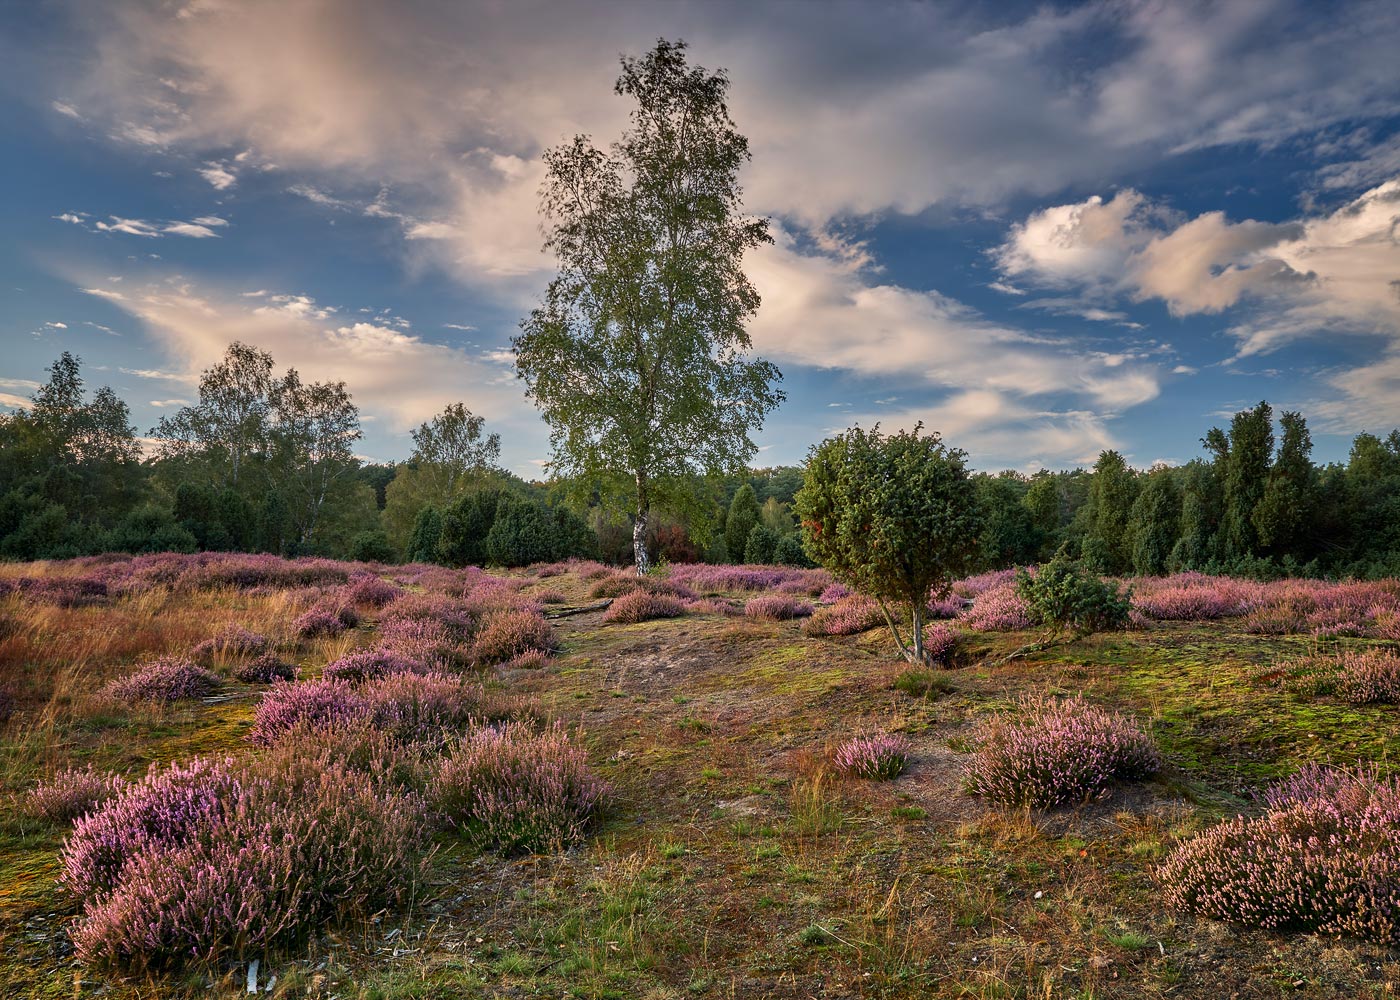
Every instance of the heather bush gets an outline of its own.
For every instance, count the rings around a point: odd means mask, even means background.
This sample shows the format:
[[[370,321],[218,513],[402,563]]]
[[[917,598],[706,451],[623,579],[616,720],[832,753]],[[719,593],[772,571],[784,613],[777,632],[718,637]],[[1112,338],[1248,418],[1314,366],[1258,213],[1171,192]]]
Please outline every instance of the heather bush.
[[[832,604],[852,595],[853,591],[842,583],[832,583],[823,589],[816,599],[822,604]]]
[[[668,578],[673,584],[703,593],[772,590],[789,581],[803,579],[805,571],[791,568],[701,564],[697,563],[671,567]]]
[[[1308,694],[1334,695],[1352,704],[1400,704],[1400,656],[1394,652],[1375,649],[1343,652],[1332,656],[1309,657],[1295,663],[1285,672],[1284,681],[1287,686]]]
[[[187,842],[199,828],[216,823],[238,785],[231,760],[195,759],[186,764],[176,764],[164,769],[153,768],[148,775],[79,820],[62,847],[60,883],[83,901],[108,895],[115,888],[132,860]]]
[[[311,639],[322,637],[334,637],[344,632],[347,626],[340,616],[332,609],[318,606],[310,609],[294,620],[293,629],[300,638]]]
[[[982,725],[976,739],[977,746],[966,770],[968,790],[993,802],[1045,809],[1103,795],[1114,781],[1141,779],[1159,771],[1161,758],[1151,739],[1126,717],[1094,707],[1077,698],[1060,701],[1024,696],[1010,712],[998,713]]]
[[[214,693],[221,685],[220,679],[214,674],[186,660],[173,657],[164,657],[143,665],[130,675],[110,681],[103,692],[109,697],[119,701],[130,702],[144,701],[165,702],[200,699]]]
[[[384,608],[405,593],[404,589],[374,574],[360,574],[352,577],[349,582],[337,592],[338,599],[346,605],[371,607],[377,609]]]
[[[998,584],[975,595],[971,606],[961,611],[958,619],[965,627],[978,631],[1017,631],[1029,629],[1033,624],[1024,600],[1017,592],[1015,582]]]
[[[257,683],[268,684],[278,681],[290,681],[296,679],[298,672],[296,667],[269,653],[265,653],[250,661],[240,664],[234,668],[233,675],[237,680],[247,683]]]
[[[566,594],[561,591],[554,589],[546,589],[535,592],[532,597],[541,604],[563,604],[567,602],[568,598]]]
[[[761,620],[780,621],[810,616],[815,612],[811,604],[788,596],[776,595],[766,595],[750,599],[744,606],[744,616]]]
[[[439,621],[406,619],[401,618],[382,624],[379,630],[379,648],[424,663],[429,669],[441,671],[463,668],[470,664],[470,649],[455,637],[455,633]]]
[[[876,734],[855,737],[841,744],[833,754],[833,763],[840,772],[849,776],[877,780],[891,780],[899,776],[907,765],[911,747],[907,738],[898,734]]]
[[[590,596],[597,598],[620,597],[636,591],[641,591],[646,593],[683,599],[691,599],[697,596],[694,590],[675,579],[663,579],[652,576],[639,576],[634,573],[622,571],[601,579],[590,589]]]
[[[472,660],[479,665],[489,665],[505,662],[532,649],[550,653],[555,644],[553,632],[548,622],[538,613],[525,610],[495,612],[484,619],[472,647]]]
[[[64,608],[79,608],[105,603],[109,596],[109,586],[105,578],[95,575],[67,576],[21,577],[14,581],[14,587],[29,602],[52,605]]]
[[[439,815],[473,841],[492,845],[504,852],[562,848],[580,840],[601,811],[608,787],[588,770],[584,749],[571,741],[561,723],[538,734],[522,723],[507,723],[501,726],[483,728],[471,734],[442,762],[430,796]]]
[[[1182,843],[1156,872],[1168,906],[1273,931],[1310,931],[1363,938],[1391,946],[1400,942],[1400,780],[1380,778],[1373,770],[1342,771],[1310,766],[1266,793],[1264,814],[1256,817],[1238,816]]]
[[[235,623],[230,623],[212,638],[205,640],[194,647],[190,654],[192,659],[205,663],[229,657],[244,656],[256,656],[265,652],[268,645],[267,638]]]
[[[699,598],[682,602],[686,612],[694,614],[713,614],[727,616],[734,616],[743,614],[743,607],[730,599],[715,597],[709,598]]]
[[[521,653],[501,665],[506,670],[524,669],[540,669],[549,664],[550,658],[548,654],[540,650],[531,649]]]
[[[70,768],[42,781],[26,793],[22,803],[24,811],[30,816],[56,823],[69,823],[85,815],[119,794],[128,786],[126,780],[119,775],[98,771],[90,766],[82,769]]]
[[[302,725],[313,728],[329,728],[367,720],[371,714],[369,704],[353,685],[345,681],[323,679],[290,683],[280,682],[275,684],[264,694],[255,711],[253,725],[248,735],[249,741],[266,746],[275,743],[295,726]]]
[[[450,737],[470,730],[478,722],[499,720],[509,716],[511,705],[510,700],[489,697],[481,685],[460,677],[436,674],[395,673],[367,683],[361,691],[372,724],[403,743],[440,744]]]
[[[456,642],[469,640],[474,629],[476,619],[466,609],[460,599],[437,593],[409,593],[397,599],[385,608],[380,625],[382,633],[401,623],[414,622],[430,622],[446,630]]]
[[[401,904],[413,895],[422,876],[429,826],[422,798],[396,788],[381,775],[349,767],[325,753],[310,755],[290,747],[245,764],[231,787],[221,788],[217,809],[197,817],[179,841],[150,846],[131,858],[108,893],[84,894],[85,906],[71,934],[80,958],[155,966],[193,958],[209,962],[303,939],[310,931]]]
[[[803,632],[810,636],[836,636],[856,634],[884,625],[884,617],[877,602],[870,598],[853,594],[839,600],[836,604],[826,607],[817,608],[803,625]]]
[[[685,614],[686,606],[677,598],[664,594],[653,593],[638,589],[629,591],[614,599],[603,616],[603,621],[610,623],[633,624],[650,620],[679,617]]]
[[[931,663],[949,664],[956,654],[960,638],[958,632],[944,624],[935,624],[926,628],[924,643],[926,655]]]
[[[321,673],[323,678],[354,683],[386,677],[393,674],[408,673],[425,673],[428,669],[422,661],[388,650],[380,649],[350,653],[326,665]]]

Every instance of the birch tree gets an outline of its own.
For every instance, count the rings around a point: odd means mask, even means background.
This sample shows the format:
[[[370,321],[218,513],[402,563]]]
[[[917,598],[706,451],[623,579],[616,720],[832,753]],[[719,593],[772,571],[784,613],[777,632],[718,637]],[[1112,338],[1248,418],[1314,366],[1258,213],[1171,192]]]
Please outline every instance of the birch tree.
[[[662,40],[644,58],[624,58],[614,92],[635,101],[628,130],[605,151],[582,135],[544,154],[547,177],[540,195],[547,249],[558,258],[558,274],[514,341],[518,373],[552,430],[553,472],[582,481],[611,483],[629,495],[633,512],[633,552],[638,573],[648,570],[647,529],[653,507],[688,510],[696,495],[689,482],[696,474],[733,472],[757,452],[750,435],[784,396],[772,385],[782,377],[773,364],[748,356],[752,346],[745,325],[759,307],[759,296],[742,269],[744,253],[771,241],[767,221],[744,215],[737,172],[749,158],[748,141],[738,132],[726,106],[727,75],[687,65],[685,43]]]

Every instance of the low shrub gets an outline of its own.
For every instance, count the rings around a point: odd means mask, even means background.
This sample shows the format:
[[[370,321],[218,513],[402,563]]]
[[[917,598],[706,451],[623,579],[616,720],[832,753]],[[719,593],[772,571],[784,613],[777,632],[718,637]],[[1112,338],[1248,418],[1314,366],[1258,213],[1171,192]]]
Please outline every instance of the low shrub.
[[[280,682],[275,684],[264,694],[255,711],[253,725],[247,738],[255,744],[267,746],[274,744],[293,728],[302,725],[312,728],[326,728],[368,721],[370,713],[368,702],[349,682],[323,679],[290,683]]]
[[[936,671],[918,667],[911,667],[900,674],[893,683],[893,688],[912,697],[932,699],[951,693],[955,689],[946,672],[941,670]]]
[[[457,638],[458,633],[438,621],[399,618],[381,625],[379,631],[379,649],[423,662],[431,670],[446,671],[467,667],[471,661],[470,648]]]
[[[25,813],[35,818],[63,824],[73,822],[119,794],[128,786],[126,780],[119,775],[98,771],[90,766],[82,769],[70,768],[42,781],[23,796],[22,805]]]
[[[484,619],[472,647],[472,661],[480,666],[505,662],[532,650],[548,652],[554,648],[553,630],[543,616],[535,612],[523,610],[496,612]]]
[[[1333,695],[1352,704],[1400,704],[1400,656],[1393,652],[1373,649],[1344,652],[1336,655],[1308,657],[1289,666],[1282,678],[1285,686],[1302,693],[1313,695]]]
[[[492,845],[503,852],[558,849],[581,840],[602,809],[608,787],[588,770],[584,748],[572,742],[560,723],[538,734],[522,723],[511,723],[480,729],[469,736],[442,762],[430,798],[441,816],[474,842]]]
[[[268,645],[267,638],[236,623],[230,623],[214,636],[196,645],[190,655],[195,661],[205,663],[231,657],[256,656],[266,652]]]
[[[815,609],[808,603],[785,595],[766,595],[753,598],[746,602],[744,609],[744,616],[760,620],[781,621],[811,616]]]
[[[60,883],[81,900],[103,897],[116,888],[127,866],[140,857],[157,855],[167,848],[186,843],[199,829],[216,821],[238,785],[231,760],[197,759],[162,769],[153,767],[147,776],[77,821],[61,852]]]
[[[929,661],[933,663],[950,663],[956,655],[960,639],[959,632],[943,624],[934,624],[925,629],[923,648]]]
[[[446,631],[453,640],[460,642],[470,640],[477,620],[465,607],[462,600],[440,593],[408,593],[398,598],[385,608],[380,625],[382,633],[396,627],[403,627],[399,623],[422,622],[431,623]]]
[[[990,632],[997,631],[1017,631],[1029,629],[1033,623],[1024,600],[1016,591],[1016,584],[1012,582],[992,587],[976,595],[971,606],[961,610],[959,620],[965,627],[978,631]]]
[[[1182,843],[1156,872],[1168,906],[1272,931],[1309,931],[1358,937],[1388,945],[1400,944],[1400,780],[1383,779],[1371,770],[1343,771],[1310,766],[1266,793],[1263,816],[1236,817]]]
[[[333,609],[318,606],[310,609],[294,620],[293,629],[297,636],[304,639],[311,639],[323,637],[334,637],[344,632],[347,626],[340,615]]]
[[[146,664],[127,676],[113,680],[105,687],[105,694],[112,699],[125,702],[149,701],[154,702],[172,702],[184,700],[195,700],[208,696],[219,689],[221,682],[218,676],[186,660],[173,657],[164,657]]]
[[[833,763],[840,772],[852,777],[880,780],[891,780],[899,776],[907,766],[911,745],[907,738],[898,734],[878,734],[870,736],[857,736],[841,744],[833,754]]]
[[[698,596],[691,588],[681,583],[652,576],[641,576],[629,571],[616,571],[609,576],[599,579],[590,590],[590,596],[597,598],[616,598],[637,591],[683,599],[692,599]]]
[[[323,927],[392,907],[412,897],[421,879],[430,828],[422,799],[392,786],[378,775],[351,768],[323,753],[311,756],[291,747],[245,763],[230,783],[215,792],[214,808],[195,816],[180,838],[167,843],[149,844],[129,859],[107,892],[80,894],[85,906],[71,934],[79,956],[87,960],[157,966],[189,959],[211,962],[298,940]]]
[[[467,732],[480,722],[498,720],[509,716],[510,704],[507,700],[489,698],[481,685],[460,677],[437,674],[395,673],[365,684],[362,692],[372,724],[401,742],[440,745],[452,736]]]
[[[1061,701],[1023,696],[1011,712],[998,713],[982,725],[975,741],[976,747],[965,776],[970,792],[997,803],[1045,809],[1100,796],[1116,781],[1146,778],[1160,770],[1161,758],[1152,740],[1126,717],[1091,706],[1078,697]]]
[[[1024,602],[1027,614],[1031,621],[1045,630],[1047,643],[1066,633],[1077,639],[1099,632],[1121,630],[1127,626],[1131,605],[1131,590],[1123,594],[1116,583],[1104,579],[1085,565],[1060,554],[1033,572],[1022,570],[1016,576],[1016,595]]]
[[[337,592],[337,596],[344,604],[354,606],[365,606],[377,609],[383,608],[402,596],[406,592],[403,588],[374,574],[359,574],[351,577],[350,581]]]
[[[540,669],[548,665],[550,658],[548,654],[541,650],[533,649],[519,654],[502,665],[505,669]]]
[[[564,592],[553,589],[546,589],[535,592],[532,596],[535,600],[542,604],[564,604],[568,601],[568,597]]]
[[[428,669],[422,661],[388,650],[380,649],[350,653],[326,665],[322,672],[322,678],[357,683],[403,673],[425,673]]]
[[[623,624],[634,624],[650,620],[679,617],[685,614],[686,606],[681,600],[669,595],[653,593],[639,589],[629,591],[615,598],[603,616],[603,622]]]
[[[234,668],[233,675],[237,680],[247,683],[260,683],[267,684],[279,681],[290,681],[295,679],[298,672],[296,667],[282,660],[270,653],[265,653],[248,662],[240,664]]]
[[[803,626],[803,632],[810,636],[838,636],[856,634],[884,625],[884,618],[877,601],[860,595],[851,595],[841,599],[833,605],[816,609]]]

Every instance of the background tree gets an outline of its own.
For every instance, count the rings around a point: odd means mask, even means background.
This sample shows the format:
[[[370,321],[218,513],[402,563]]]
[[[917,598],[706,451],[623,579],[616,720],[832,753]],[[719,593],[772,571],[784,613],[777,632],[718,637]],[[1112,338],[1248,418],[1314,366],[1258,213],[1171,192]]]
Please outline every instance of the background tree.
[[[1113,450],[1102,452],[1094,467],[1087,509],[1088,530],[1082,549],[1084,560],[1100,572],[1117,575],[1126,572],[1131,564],[1131,547],[1128,531],[1129,521],[1137,490],[1136,475],[1119,453]]]
[[[277,489],[286,498],[296,532],[298,549],[315,546],[327,512],[340,513],[357,498],[361,514],[374,510],[372,489],[354,482],[352,475],[358,464],[352,446],[362,435],[358,413],[344,382],[304,383],[295,369],[291,369],[274,385],[271,396],[272,420],[272,465]]]
[[[883,437],[877,427],[867,432],[858,427],[816,445],[809,456],[804,484],[795,501],[808,553],[847,585],[878,600],[902,654],[912,662],[925,662],[922,630],[929,600],[946,597],[953,583],[975,565],[982,525],[974,486],[964,465],[965,453],[945,447],[937,433],[921,435],[921,424],[912,431]],[[904,604],[912,621],[912,646],[906,646],[887,602]]]
[[[405,549],[420,512],[427,506],[442,510],[468,490],[499,476],[500,437],[497,433],[483,434],[484,418],[474,414],[461,402],[448,405],[443,411],[413,431],[414,449],[408,462],[399,466],[392,482],[388,483],[381,521],[391,542],[399,549]]]
[[[684,511],[694,500],[684,481],[698,472],[722,473],[736,470],[757,451],[749,435],[783,397],[771,384],[781,376],[771,363],[745,357],[752,344],[744,324],[759,307],[759,295],[742,270],[744,253],[771,240],[766,221],[743,216],[738,170],[749,157],[747,140],[736,130],[726,107],[727,76],[687,66],[684,43],[661,41],[642,59],[624,58],[615,92],[635,100],[630,129],[604,153],[582,136],[547,152],[542,211],[547,221],[546,248],[557,255],[560,271],[514,341],[518,372],[551,428],[555,470],[577,479],[624,481],[632,501],[634,558],[638,573],[648,569],[647,528],[654,505]]]
[[[1140,575],[1160,575],[1166,573],[1171,554],[1179,534],[1181,515],[1181,497],[1173,469],[1161,467],[1152,470],[1145,478],[1145,483],[1131,510],[1128,531],[1131,544],[1131,563],[1133,571]]]
[[[724,536],[730,562],[741,563],[745,561],[745,554],[749,538],[753,530],[761,522],[761,511],[753,487],[746,482],[734,495],[725,518]]]
[[[1315,501],[1316,473],[1310,459],[1312,443],[1305,419],[1297,412],[1285,411],[1280,418],[1283,437],[1260,498],[1251,515],[1259,547],[1278,553],[1300,554],[1304,531],[1311,520]]]
[[[273,384],[273,359],[269,353],[237,341],[228,347],[222,360],[201,373],[198,402],[160,420],[150,435],[158,441],[161,457],[203,465],[215,485],[237,488],[250,455],[265,448]]]
[[[1235,413],[1228,433],[1213,427],[1202,441],[1214,455],[1217,472],[1223,488],[1223,504],[1220,545],[1221,555],[1227,560],[1252,555],[1257,548],[1258,538],[1253,516],[1255,508],[1262,498],[1268,481],[1274,441],[1271,406],[1262,400],[1255,408]]]

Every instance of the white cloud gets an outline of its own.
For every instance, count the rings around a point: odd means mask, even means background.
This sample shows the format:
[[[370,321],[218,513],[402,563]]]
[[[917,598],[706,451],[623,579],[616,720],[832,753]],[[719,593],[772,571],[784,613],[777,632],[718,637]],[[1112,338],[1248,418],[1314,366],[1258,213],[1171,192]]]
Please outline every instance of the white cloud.
[[[227,168],[225,164],[211,160],[196,172],[216,190],[223,191],[235,186],[237,180],[237,174]]]
[[[93,232],[116,233],[147,238],[157,238],[167,235],[175,235],[199,239],[216,238],[220,235],[213,229],[229,225],[227,220],[214,216],[201,216],[190,221],[168,220],[159,222],[115,216],[109,216],[110,221],[95,221],[89,228],[86,213],[69,213],[52,217],[58,220],[81,225]],[[111,280],[120,280],[119,276]]]
[[[150,400],[149,405],[159,408],[164,408],[186,406],[191,405],[191,400],[175,398],[176,399],[154,400]]]
[[[104,232],[113,232],[136,236],[151,238],[159,237],[162,233],[159,227],[143,220],[122,218],[117,216],[110,216],[111,222],[98,221],[94,224],[96,230]]]
[[[59,114],[80,121],[84,119],[79,111],[70,104],[56,100],[50,103],[52,109]]]
[[[27,408],[30,404],[32,400],[9,393],[0,392],[0,406],[13,409]]]
[[[40,389],[41,383],[32,380],[7,378],[0,378],[0,386],[7,388],[33,390]]]
[[[218,238],[219,234],[210,227],[192,222],[171,222],[162,227],[163,233],[201,239],[206,238]]]
[[[57,220],[79,225],[84,225],[87,217],[86,213],[65,212],[59,215],[51,217]]]

